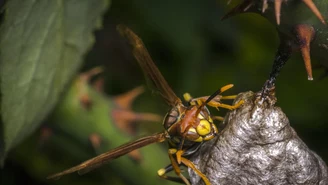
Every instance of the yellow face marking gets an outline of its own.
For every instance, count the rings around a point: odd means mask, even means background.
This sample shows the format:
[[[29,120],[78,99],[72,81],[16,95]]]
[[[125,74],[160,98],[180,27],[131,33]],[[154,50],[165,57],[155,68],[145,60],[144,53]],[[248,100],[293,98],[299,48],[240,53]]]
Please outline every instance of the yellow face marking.
[[[199,135],[196,130],[196,129],[192,127],[190,128],[189,128],[188,132],[191,133],[193,133],[197,136],[199,136],[197,139],[192,139],[192,141],[197,142],[202,142],[203,141],[203,137],[200,136]]]
[[[210,124],[207,120],[203,119],[203,121],[202,119],[196,129],[198,134],[202,136],[205,136],[211,132],[211,128]]]
[[[203,115],[202,114],[198,114],[198,118],[201,120],[204,119]]]
[[[214,135],[210,135],[212,136],[206,137],[205,136],[204,141],[207,141],[212,139],[216,136]]]
[[[203,140],[203,138],[201,136],[199,137],[195,140],[193,141],[196,142],[202,142]]]
[[[196,130],[194,130],[196,129],[192,127],[190,128],[189,128],[188,132],[196,133],[197,134]]]

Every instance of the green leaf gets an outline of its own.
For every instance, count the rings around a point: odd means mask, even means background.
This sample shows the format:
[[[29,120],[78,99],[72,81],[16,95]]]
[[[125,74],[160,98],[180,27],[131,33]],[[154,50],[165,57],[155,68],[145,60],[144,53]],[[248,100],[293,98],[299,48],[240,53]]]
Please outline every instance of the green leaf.
[[[29,0],[22,1],[18,0],[11,0],[6,4],[4,20],[0,30],[0,75],[1,105],[2,133],[0,133],[0,160],[3,161],[8,151],[29,135],[40,125],[41,121],[45,118],[55,105],[68,82],[69,82],[80,66],[83,60],[83,56],[94,43],[93,34],[94,29],[100,27],[101,19],[102,15],[110,3],[106,0],[43,0],[41,1]]]

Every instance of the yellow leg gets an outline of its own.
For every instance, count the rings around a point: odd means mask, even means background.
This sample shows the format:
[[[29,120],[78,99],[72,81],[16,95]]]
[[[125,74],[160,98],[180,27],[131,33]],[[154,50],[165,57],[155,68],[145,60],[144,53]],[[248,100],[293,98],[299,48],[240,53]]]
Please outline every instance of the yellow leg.
[[[228,96],[223,96],[219,99],[234,99],[238,96],[236,95],[232,95]]]
[[[161,178],[175,182],[180,183],[186,184],[185,183],[180,177],[165,176],[167,175],[164,175],[174,170],[172,164],[171,164],[167,166],[166,167],[159,170],[158,169],[158,174]]]
[[[224,121],[224,117],[218,116],[213,116],[211,117],[213,120]]]
[[[229,84],[225,86],[220,89],[221,93],[222,93],[227,90],[233,87],[235,85],[231,84]]]
[[[232,110],[236,109],[244,103],[243,99],[242,101],[241,99],[239,102],[234,105],[223,104],[218,102],[209,102],[208,105],[214,107],[219,108],[219,107],[227,109]]]
[[[242,100],[237,103],[238,104],[232,105],[224,104],[220,102],[220,100],[225,99],[234,99],[238,96],[235,95],[225,96],[218,95],[206,104],[209,106],[214,107],[218,109],[219,107],[227,109],[232,110],[236,109],[244,103],[244,101]],[[196,98],[192,98],[190,94],[189,93],[185,93],[184,95],[184,99],[188,102],[193,105],[197,104],[200,105],[207,100],[210,96],[205,96]],[[220,89],[220,93],[224,92],[233,87],[233,84],[228,84]]]
[[[178,164],[181,164],[181,159],[184,152],[183,150],[178,150],[176,153],[177,160]]]
[[[188,167],[195,171],[196,174],[202,178],[205,184],[206,185],[211,185],[210,181],[209,180],[201,171],[197,169],[193,163],[189,160],[183,157],[181,159],[183,164],[184,164]]]
[[[186,185],[190,185],[190,184],[187,178],[185,178],[183,174],[182,175],[181,170],[178,164],[174,158],[172,154],[169,153],[169,157],[174,170],[177,175],[183,180]]]
[[[184,150],[178,150],[174,148],[168,150],[169,154],[174,155],[175,154],[176,155],[177,163],[180,164],[181,164],[181,160],[183,153],[184,155]]]
[[[185,101],[189,102],[193,100],[192,96],[188,93],[184,93],[183,96],[185,100]],[[229,84],[225,86],[220,89],[221,92],[219,93],[224,93],[222,92],[226,91],[234,86],[233,84]],[[219,98],[221,99],[235,99],[236,95],[232,95],[234,96],[225,96]],[[198,99],[202,99],[199,101],[203,102],[207,101],[205,100],[210,96],[204,96],[206,97],[195,98],[195,100]]]
[[[188,180],[181,172],[181,170],[177,161],[174,157],[175,156],[172,156],[178,152],[177,150],[173,148],[168,150],[168,154],[171,162],[172,167],[175,172],[177,176],[179,176],[182,181],[187,185],[191,185],[190,184]],[[165,175],[167,173],[172,170],[163,168],[159,170],[158,171],[158,175],[163,178],[166,179],[174,181],[178,181],[177,179],[173,177],[169,177]],[[182,160],[182,157],[181,158]]]

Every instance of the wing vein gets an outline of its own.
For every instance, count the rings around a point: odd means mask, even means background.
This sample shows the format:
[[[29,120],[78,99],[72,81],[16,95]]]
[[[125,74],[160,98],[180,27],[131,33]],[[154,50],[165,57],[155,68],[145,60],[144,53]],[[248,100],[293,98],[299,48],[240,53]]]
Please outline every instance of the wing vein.
[[[58,179],[62,176],[68,174],[78,171],[80,175],[81,174],[84,174],[94,169],[99,167],[105,163],[109,162],[112,160],[122,156],[134,150],[148,145],[153,143],[165,141],[166,137],[166,133],[156,133],[156,134],[149,136],[143,137],[135,141],[127,143],[107,152],[106,152],[88,160],[78,165],[58,173],[48,176],[47,179]]]
[[[132,47],[134,56],[138,62],[146,76],[150,79],[151,79],[155,86],[159,91],[161,95],[166,101],[169,105],[174,106],[178,103],[182,102],[181,101],[174,92],[168,84],[167,82],[159,70],[153,62],[149,53],[143,43],[141,39],[127,27],[123,25],[119,25],[117,28],[121,35],[127,39]]]

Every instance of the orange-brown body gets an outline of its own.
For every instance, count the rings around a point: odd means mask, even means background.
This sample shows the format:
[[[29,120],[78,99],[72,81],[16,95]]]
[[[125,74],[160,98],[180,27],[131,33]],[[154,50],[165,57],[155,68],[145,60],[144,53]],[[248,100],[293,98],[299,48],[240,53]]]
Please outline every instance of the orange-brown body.
[[[78,165],[48,177],[48,178],[55,179],[67,174],[78,171],[84,173],[98,167],[107,162],[124,155],[134,150],[156,142],[162,142],[166,140],[170,143],[168,153],[171,163],[166,167],[159,170],[158,175],[163,178],[174,181],[183,183],[190,185],[189,181],[182,173],[180,166],[184,165],[194,170],[203,180],[206,185],[210,185],[209,179],[200,171],[194,165],[187,157],[196,152],[203,142],[214,138],[218,131],[211,117],[206,105],[218,108],[219,107],[230,109],[230,110],[238,108],[243,102],[241,101],[235,105],[221,104],[220,99],[234,99],[236,96],[220,96],[219,94],[231,88],[232,84],[227,85],[223,87],[210,96],[206,96],[193,99],[188,93],[184,94],[184,99],[189,103],[186,107],[179,98],[175,94],[151,59],[140,38],[129,29],[123,26],[119,26],[118,29],[128,40],[133,48],[133,53],[138,62],[143,70],[152,81],[168,104],[172,107],[163,120],[164,132],[141,138],[133,142],[128,143],[86,161]],[[179,178],[168,176],[165,174],[173,170]]]

